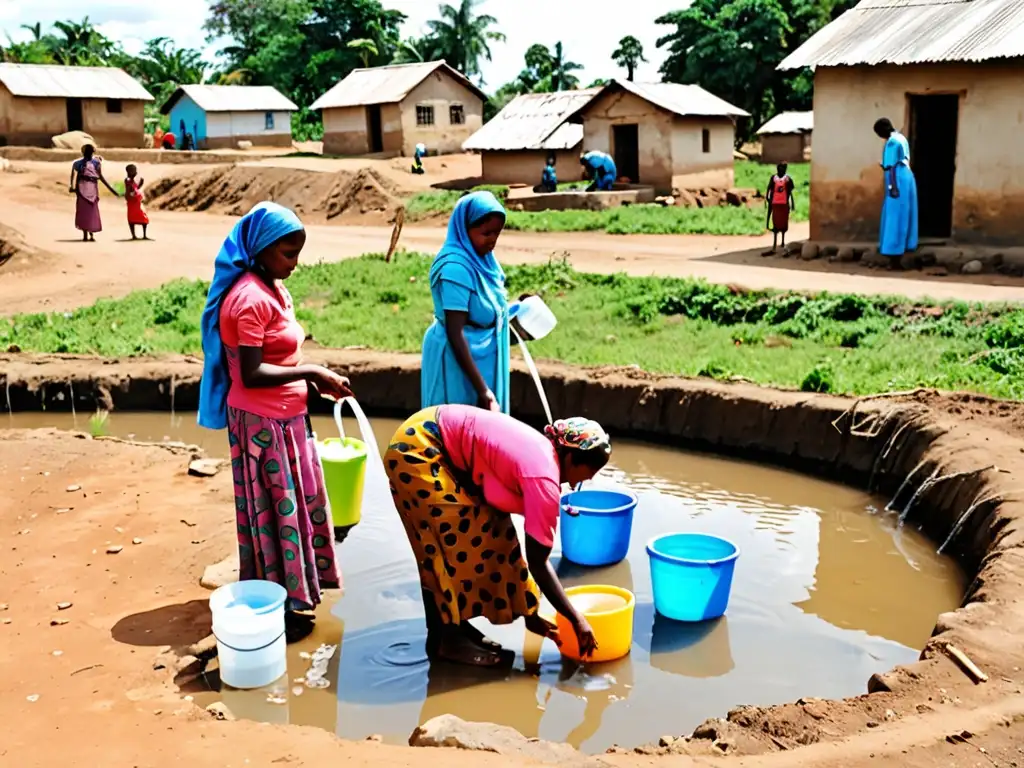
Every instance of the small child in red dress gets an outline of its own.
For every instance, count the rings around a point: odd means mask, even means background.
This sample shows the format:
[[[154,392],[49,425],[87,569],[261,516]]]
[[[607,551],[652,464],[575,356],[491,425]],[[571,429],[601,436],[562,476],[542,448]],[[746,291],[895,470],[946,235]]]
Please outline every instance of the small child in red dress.
[[[124,182],[128,221],[131,232],[132,240],[138,239],[136,235],[136,225],[142,225],[142,240],[148,240],[148,231],[149,218],[143,206],[143,195],[142,188],[145,180],[138,178],[138,168],[133,164],[126,166],[126,178]]]

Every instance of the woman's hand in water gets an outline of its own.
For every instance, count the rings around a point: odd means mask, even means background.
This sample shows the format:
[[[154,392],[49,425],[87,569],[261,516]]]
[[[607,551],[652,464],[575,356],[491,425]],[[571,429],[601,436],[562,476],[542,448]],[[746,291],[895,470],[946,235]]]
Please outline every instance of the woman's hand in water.
[[[592,655],[598,646],[597,642],[592,629],[588,622],[582,615],[578,615],[574,624],[574,629],[576,634],[578,647],[580,654],[580,658],[584,660]]]
[[[539,613],[526,616],[525,621],[526,630],[542,637],[551,639],[558,643],[559,639],[558,629],[556,625],[539,615]]]

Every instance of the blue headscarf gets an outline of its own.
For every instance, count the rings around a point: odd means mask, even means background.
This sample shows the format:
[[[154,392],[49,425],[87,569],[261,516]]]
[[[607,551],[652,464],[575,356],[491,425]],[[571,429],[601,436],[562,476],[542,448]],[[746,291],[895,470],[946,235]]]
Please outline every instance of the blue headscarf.
[[[254,267],[256,256],[271,245],[290,234],[303,229],[303,225],[294,212],[276,203],[262,201],[238,221],[224,242],[214,264],[214,272],[201,322],[204,367],[200,387],[198,424],[213,430],[227,428],[227,397],[230,381],[219,329],[219,317],[222,300],[237,280]]]

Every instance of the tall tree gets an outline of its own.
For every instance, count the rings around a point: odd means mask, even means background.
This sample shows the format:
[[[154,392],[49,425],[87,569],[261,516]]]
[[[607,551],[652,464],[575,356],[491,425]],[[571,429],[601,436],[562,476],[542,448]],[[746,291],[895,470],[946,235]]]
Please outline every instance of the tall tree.
[[[521,72],[516,82],[519,93],[538,92],[551,92],[577,88],[580,80],[574,73],[582,69],[582,65],[566,59],[562,42],[557,42],[553,50],[542,44],[533,44],[527,50],[524,57],[525,68]]]
[[[633,36],[626,36],[620,40],[618,47],[612,54],[612,59],[616,65],[627,70],[627,79],[633,82],[636,69],[640,63],[647,62],[642,44],[639,39]]]
[[[469,77],[476,76],[482,83],[480,59],[493,60],[489,43],[505,41],[505,34],[491,29],[499,23],[494,16],[485,14],[477,15],[476,8],[482,0],[462,0],[457,7],[443,3],[439,8],[440,18],[428,22],[431,36],[437,41],[439,51],[447,63]]]
[[[444,58],[438,40],[432,36],[429,35],[417,38],[407,38],[399,42],[391,63],[398,64],[419,63],[438,60]]]
[[[63,35],[63,39],[55,38],[53,56],[58,63],[73,66],[104,66],[110,64],[110,59],[119,51],[119,47],[97,30],[86,16],[81,22],[67,21],[54,22],[54,28]]]
[[[376,44],[372,39],[366,38],[360,38],[347,42],[347,48],[359,51],[363,68],[369,68],[371,57],[375,58],[380,55]]]

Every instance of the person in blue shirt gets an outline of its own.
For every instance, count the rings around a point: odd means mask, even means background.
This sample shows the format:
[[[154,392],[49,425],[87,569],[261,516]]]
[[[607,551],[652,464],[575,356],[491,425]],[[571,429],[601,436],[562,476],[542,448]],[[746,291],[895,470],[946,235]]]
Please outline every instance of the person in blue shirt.
[[[534,188],[534,192],[539,193],[552,193],[557,191],[557,186],[556,159],[554,155],[549,155],[547,159],[546,165],[542,173],[542,177],[541,184]]]
[[[419,175],[423,175],[425,173],[425,169],[422,160],[426,153],[426,148],[424,144],[420,143],[416,145],[414,155],[414,162],[412,168],[412,173]]]
[[[508,304],[504,272],[492,252],[507,220],[504,208],[491,192],[481,191],[464,196],[456,205],[449,221],[447,239],[430,267],[430,284],[434,307],[434,320],[424,336],[422,351],[421,384],[421,408],[451,404],[475,405],[489,410],[509,413],[510,348]]]
[[[613,158],[606,153],[599,151],[590,151],[581,156],[580,161],[591,180],[591,185],[587,188],[587,192],[598,191],[610,191],[617,177],[617,169]]]

